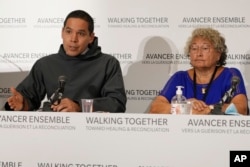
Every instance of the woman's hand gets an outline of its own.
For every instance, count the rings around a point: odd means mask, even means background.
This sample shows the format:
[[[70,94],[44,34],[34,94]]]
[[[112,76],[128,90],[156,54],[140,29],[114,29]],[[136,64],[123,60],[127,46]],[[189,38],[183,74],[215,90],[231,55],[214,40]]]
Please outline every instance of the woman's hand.
[[[192,103],[192,114],[203,114],[201,115],[209,114],[211,111],[210,107],[204,102],[200,100],[198,100],[194,98],[190,99],[189,99]]]

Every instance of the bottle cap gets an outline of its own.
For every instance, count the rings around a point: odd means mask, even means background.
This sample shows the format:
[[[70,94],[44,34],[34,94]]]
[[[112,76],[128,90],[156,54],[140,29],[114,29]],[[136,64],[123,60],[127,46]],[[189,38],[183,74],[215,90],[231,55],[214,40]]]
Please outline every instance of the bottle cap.
[[[185,88],[182,86],[176,86],[177,90],[176,89],[176,94],[181,95],[182,95],[182,88]]]

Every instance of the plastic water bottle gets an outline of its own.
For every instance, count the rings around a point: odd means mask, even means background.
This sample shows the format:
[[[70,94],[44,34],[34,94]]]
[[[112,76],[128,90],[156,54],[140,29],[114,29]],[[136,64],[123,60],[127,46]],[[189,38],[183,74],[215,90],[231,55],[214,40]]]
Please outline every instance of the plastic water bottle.
[[[171,113],[174,114],[186,114],[187,112],[187,100],[185,96],[183,96],[182,88],[185,88],[182,86],[176,86],[177,90],[176,89],[176,94],[171,100]]]

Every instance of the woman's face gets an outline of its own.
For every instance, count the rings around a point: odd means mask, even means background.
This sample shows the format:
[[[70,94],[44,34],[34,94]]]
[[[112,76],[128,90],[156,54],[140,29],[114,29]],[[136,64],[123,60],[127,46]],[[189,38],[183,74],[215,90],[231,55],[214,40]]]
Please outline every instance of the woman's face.
[[[190,62],[193,67],[196,68],[206,68],[215,67],[220,58],[221,54],[221,53],[215,50],[213,44],[208,40],[201,37],[195,37],[192,41],[189,50]]]

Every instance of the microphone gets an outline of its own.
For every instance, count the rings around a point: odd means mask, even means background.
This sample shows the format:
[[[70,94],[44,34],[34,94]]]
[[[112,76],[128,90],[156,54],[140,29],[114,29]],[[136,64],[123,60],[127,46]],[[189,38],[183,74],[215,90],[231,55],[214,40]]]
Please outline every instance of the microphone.
[[[42,111],[52,111],[51,106],[52,104],[55,105],[61,104],[60,103],[64,92],[64,88],[66,83],[66,77],[64,76],[59,76],[58,80],[59,84],[59,86],[49,99],[49,101],[43,103],[43,106]]]
[[[58,80],[59,82],[59,90],[62,94],[64,92],[64,88],[66,81],[66,77],[64,76],[59,76]]]
[[[219,104],[230,103],[232,99],[233,95],[235,92],[236,88],[240,81],[240,80],[238,76],[233,76],[231,80],[231,88],[226,92],[225,93],[221,100],[220,100]]]
[[[66,81],[66,77],[64,76],[59,76],[58,80],[59,84],[59,88],[55,91],[49,99],[52,105],[53,104],[58,104],[56,105],[60,104],[60,102],[62,98],[64,92],[64,88]]]
[[[230,103],[232,99],[233,95],[235,92],[236,88],[240,81],[239,77],[237,76],[233,76],[231,80],[231,85],[230,89],[226,92],[225,93],[224,95],[219,102],[219,103],[210,106],[211,112],[210,114],[215,115],[224,115],[226,114],[227,116],[227,113],[222,112],[222,105],[225,103]]]

